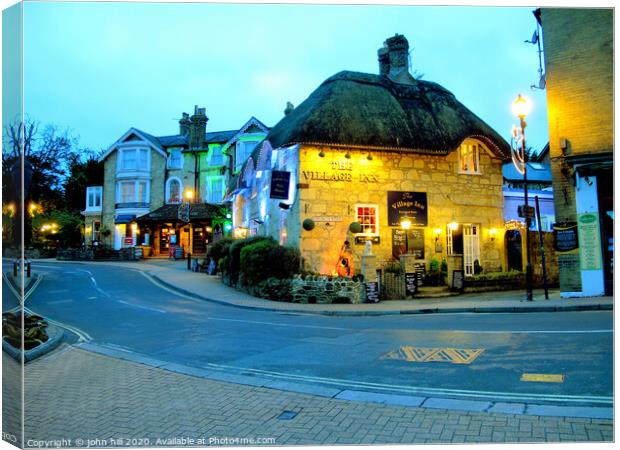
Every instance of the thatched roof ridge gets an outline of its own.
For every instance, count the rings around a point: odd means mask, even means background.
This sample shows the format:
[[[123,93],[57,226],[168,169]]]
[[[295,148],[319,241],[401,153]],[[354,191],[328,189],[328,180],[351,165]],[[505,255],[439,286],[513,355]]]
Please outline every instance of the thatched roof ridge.
[[[509,159],[510,151],[508,143],[488,125],[456,99],[452,93],[437,83],[419,80],[412,84],[395,83],[386,76],[347,71],[342,71],[324,81],[309,97],[272,128],[266,138],[274,148],[299,143],[321,145],[331,145],[444,154],[453,151],[468,137],[475,137],[483,141],[495,155],[503,159]]]

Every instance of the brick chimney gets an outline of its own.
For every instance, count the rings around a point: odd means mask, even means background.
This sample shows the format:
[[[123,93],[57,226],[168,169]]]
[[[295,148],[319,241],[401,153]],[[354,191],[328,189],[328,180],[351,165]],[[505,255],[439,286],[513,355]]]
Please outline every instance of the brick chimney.
[[[189,134],[190,126],[189,114],[184,112],[183,114],[182,112],[182,117],[179,121],[179,134],[183,135],[187,135]]]
[[[199,108],[196,104],[195,108],[194,113],[190,118],[189,132],[189,143],[190,149],[195,149],[202,148],[204,144],[205,135],[206,131],[206,126],[208,119],[206,115],[205,108]]]
[[[378,55],[380,74],[388,76],[392,81],[403,84],[414,84],[415,80],[409,72],[409,45],[407,40],[403,35],[398,34],[389,38],[384,42],[384,46],[378,50]]]

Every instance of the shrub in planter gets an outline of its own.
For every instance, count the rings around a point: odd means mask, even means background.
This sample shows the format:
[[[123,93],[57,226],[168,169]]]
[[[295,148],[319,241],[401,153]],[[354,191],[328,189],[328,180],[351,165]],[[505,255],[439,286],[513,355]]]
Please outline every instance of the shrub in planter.
[[[300,256],[298,250],[291,247],[285,247],[281,246],[271,239],[256,242],[243,247],[240,254],[240,271],[245,285],[250,285],[258,283],[269,278],[284,279],[290,278],[299,272],[300,262]]]
[[[440,263],[437,258],[432,258],[429,265],[429,270],[425,277],[425,284],[433,286],[438,286],[441,281],[441,272]]]

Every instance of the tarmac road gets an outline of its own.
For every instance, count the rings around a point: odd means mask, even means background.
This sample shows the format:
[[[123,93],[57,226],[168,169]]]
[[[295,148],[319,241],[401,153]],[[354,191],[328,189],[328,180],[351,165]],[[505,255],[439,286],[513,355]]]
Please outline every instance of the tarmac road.
[[[507,401],[529,398],[542,402],[611,406],[613,370],[613,311],[578,312],[408,315],[341,317],[295,314],[242,309],[189,298],[156,284],[139,271],[109,265],[39,263],[36,268],[45,278],[27,301],[27,307],[40,314],[80,330],[92,343],[135,352],[162,360],[195,367],[218,367],[233,373],[248,373],[249,368],[262,375],[294,379],[299,381],[397,393],[429,392],[455,398],[494,398]],[[524,374],[554,375],[548,381],[520,381]]]

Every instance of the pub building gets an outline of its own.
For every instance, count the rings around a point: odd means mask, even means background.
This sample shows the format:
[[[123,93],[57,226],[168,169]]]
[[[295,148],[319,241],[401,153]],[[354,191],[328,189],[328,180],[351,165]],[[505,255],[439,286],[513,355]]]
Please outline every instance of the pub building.
[[[500,135],[457,100],[453,94],[438,84],[414,78],[409,72],[409,44],[403,35],[388,38],[379,52],[379,75],[342,71],[327,79],[303,102],[295,108],[288,107],[282,120],[271,129],[263,143],[255,149],[238,176],[229,183],[226,199],[232,203],[233,235],[237,237],[259,234],[272,236],[282,244],[295,246],[300,249],[306,269],[325,274],[336,274],[345,241],[350,242],[354,267],[359,268],[362,254],[370,250],[376,257],[377,268],[407,252],[427,268],[432,259],[447,259],[452,268],[461,268],[466,276],[474,274],[474,267],[479,265],[486,271],[502,271],[505,267],[502,163],[510,159],[510,146]]]

